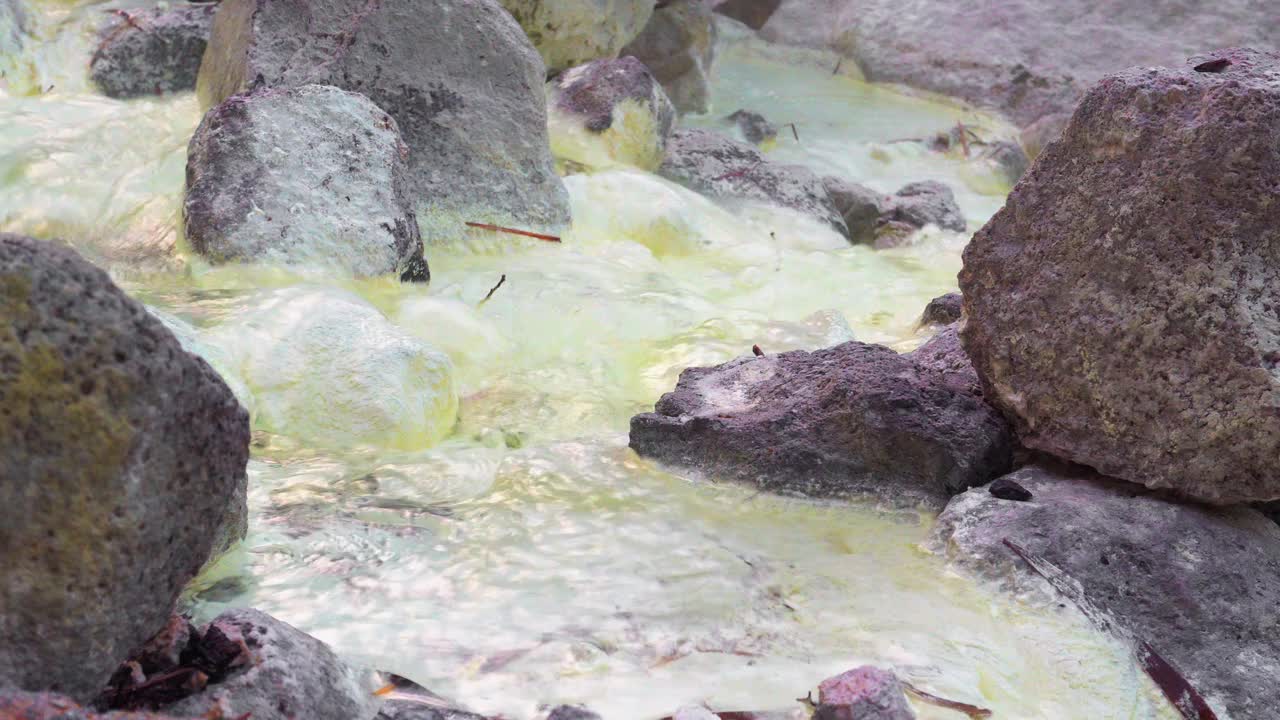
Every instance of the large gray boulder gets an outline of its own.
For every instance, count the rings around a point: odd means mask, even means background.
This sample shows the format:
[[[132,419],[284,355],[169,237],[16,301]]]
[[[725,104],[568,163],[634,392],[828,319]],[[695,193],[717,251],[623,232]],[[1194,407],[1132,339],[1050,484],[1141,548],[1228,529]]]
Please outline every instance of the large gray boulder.
[[[613,58],[644,29],[654,10],[656,0],[500,0],[521,26],[542,57],[548,72],[553,73],[594,60]]]
[[[552,151],[557,158],[591,169],[627,165],[653,171],[662,163],[675,120],[675,109],[657,80],[645,65],[633,57],[595,61],[567,70],[548,84],[549,124]]]
[[[1181,68],[1129,70],[1105,79],[1084,99],[1061,140],[1049,146],[996,215],[966,248],[960,280],[968,320],[962,336],[991,400],[1011,418],[1026,446],[1094,468],[1105,474],[1219,504],[1280,499],[1280,351],[1276,315],[1280,302],[1280,203],[1276,203],[1276,178],[1280,176],[1280,56],[1238,49],[1200,57]]]
[[[1094,0],[975,0],[967,3],[944,0],[785,0],[761,31],[774,41],[829,47],[855,60],[871,81],[900,83],[953,96],[1001,110],[1023,125],[1051,113],[1070,110],[1084,91],[1103,76],[1129,66],[1172,64],[1207,47],[1241,45],[1280,48],[1280,24],[1275,23],[1275,5],[1261,0],[1163,0],[1158,3],[1098,2]]]
[[[515,20],[494,0],[383,0],[374,4],[352,0],[222,0],[196,87],[203,107],[211,108],[234,94],[257,88],[328,84],[365,95],[394,118],[408,146],[409,190],[425,237],[432,242],[462,237],[466,222],[493,223],[557,235],[569,222],[568,194],[554,169],[548,143],[543,63]]]
[[[667,153],[658,171],[662,176],[712,198],[745,200],[766,203],[788,208],[815,218],[847,238],[848,229],[832,201],[822,180],[810,170],[802,166],[780,164],[769,160],[756,147],[714,132],[697,129],[682,129],[674,132],[668,142]]]
[[[1219,509],[1180,503],[1164,495],[1105,478],[1083,469],[1033,465],[1008,476],[1032,494],[1030,501],[1002,500],[981,487],[954,498],[938,520],[930,544],[962,570],[1022,595],[1056,603],[1065,601],[1003,542],[1008,539],[1031,554],[1053,564],[1079,585],[1086,599],[1123,630],[1148,643],[1225,716],[1241,720],[1272,718],[1280,702],[1280,685],[1275,682],[1280,659],[1280,528],[1256,511],[1242,507]]]
[[[213,620],[205,632],[206,641],[212,633],[247,650],[247,656],[225,677],[209,685],[202,691],[163,708],[165,713],[190,717],[209,717],[212,712],[221,711],[220,717],[238,718],[246,715],[254,720],[353,720],[373,718],[378,712],[380,700],[374,693],[378,686],[376,674],[356,668],[342,660],[326,644],[267,614],[253,609],[235,609],[224,613]]]
[[[114,13],[100,33],[99,45],[91,59],[90,68],[92,78],[108,97],[127,98],[194,90],[217,4],[181,4],[171,8],[149,8],[132,12],[126,17]]]
[[[853,342],[814,352],[801,351],[738,359],[717,367],[686,369],[674,390],[660,398],[654,412],[638,415],[631,420],[630,446],[641,455],[715,479],[745,481],[770,491],[820,497],[874,496],[897,506],[927,505],[940,507],[951,495],[1009,470],[1013,437],[1003,418],[977,395],[977,381],[952,334],[949,347],[932,343],[908,356],[885,347]]]
[[[406,280],[427,280],[428,274],[410,193],[405,158],[407,151],[394,120],[366,97],[329,86],[309,85],[290,89],[264,89],[252,94],[230,98],[207,113],[190,142],[187,164],[187,191],[184,206],[186,238],[195,250],[215,263],[256,261],[273,263],[334,266],[362,277],[397,272]]]
[[[112,283],[108,276],[66,246],[0,233],[0,383],[0,556],[0,684],[63,693],[82,700],[92,696],[129,652],[164,626],[181,589],[206,561],[229,522],[243,522],[250,435],[248,417],[226,385],[203,360],[186,352],[162,324]]]
[[[621,56],[635,56],[651,69],[662,84],[677,109],[683,113],[705,113],[711,110],[710,75],[715,56],[717,34],[714,17],[708,5],[701,0],[669,0],[656,9],[640,35],[622,49]]]

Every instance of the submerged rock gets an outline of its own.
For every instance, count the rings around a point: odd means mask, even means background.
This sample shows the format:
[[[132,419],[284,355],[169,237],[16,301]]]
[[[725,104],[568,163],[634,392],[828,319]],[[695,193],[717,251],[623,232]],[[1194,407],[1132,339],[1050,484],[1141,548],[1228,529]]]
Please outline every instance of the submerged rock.
[[[1188,504],[1080,469],[1032,465],[1008,477],[1034,495],[1029,502],[1008,502],[979,487],[953,499],[939,518],[930,544],[962,570],[1020,593],[1032,592],[1061,603],[1053,590],[1003,543],[1007,539],[1056,566],[1081,587],[1086,598],[1120,627],[1149,643],[1221,711],[1241,720],[1271,718],[1280,700],[1280,686],[1273,681],[1280,662],[1280,617],[1274,610],[1280,602],[1280,528],[1259,513],[1243,507],[1217,509]]]
[[[326,644],[262,612],[251,609],[236,609],[224,613],[213,620],[204,635],[219,635],[231,647],[243,648],[246,654],[228,675],[197,693],[164,708],[165,712],[183,716],[206,717],[220,710],[222,717],[236,718],[247,715],[254,720],[349,720],[374,717],[381,703],[374,692],[377,688],[375,673],[358,670],[340,659]]]
[[[712,0],[712,4],[716,13],[724,15],[740,22],[755,30],[761,29],[782,4],[782,0]]]
[[[662,162],[675,120],[675,110],[661,86],[644,64],[632,57],[613,60],[598,60],[566,71],[549,84],[548,93],[552,152],[558,157],[591,169],[601,169],[621,165],[632,165],[649,171],[656,170]]]
[[[227,528],[228,522],[243,522],[249,445],[249,418],[225,384],[204,361],[184,351],[174,336],[98,269],[67,247],[13,235],[0,236],[0,382],[0,545],[4,556],[0,573],[0,684],[64,693],[80,700],[93,696],[124,657],[163,626],[181,589],[208,559],[221,534],[243,535],[244,527]]]
[[[815,720],[915,720],[916,716],[908,703],[902,683],[892,672],[872,666],[862,666],[823,681],[819,688],[819,703],[814,715]]]
[[[770,491],[821,497],[872,495],[901,506],[920,504],[941,506],[951,494],[990,480],[1009,469],[1013,440],[1006,422],[976,394],[977,381],[953,337],[948,346],[943,338],[910,355],[900,355],[889,348],[853,342],[810,353],[802,351],[738,359],[717,367],[686,369],[676,388],[659,399],[654,412],[638,415],[631,420],[630,445],[640,455],[705,474],[709,478],[745,481]]]
[[[653,14],[655,0],[501,0],[502,4],[518,22],[542,57],[548,72],[553,73],[594,60],[617,57],[621,49],[642,31]]]
[[[804,166],[778,164],[770,161],[755,147],[710,131],[690,129],[674,131],[669,142],[666,156],[659,170],[660,175],[714,198],[733,198],[768,203],[796,210],[817,219],[843,235],[848,234],[844,221],[836,210],[821,179]]]
[[[937,297],[930,301],[923,312],[920,322],[921,325],[949,325],[960,320],[963,313],[963,296],[958,291]]]
[[[1184,68],[1129,70],[1104,80],[1085,98],[1061,141],[1048,147],[999,212],[966,248],[960,280],[967,317],[963,339],[992,401],[1012,419],[1025,445],[1130,481],[1219,504],[1280,499],[1280,341],[1275,330],[1280,297],[1280,203],[1275,202],[1275,180],[1280,174],[1280,89],[1280,56],[1236,49],[1198,58]],[[1219,73],[1196,72],[1191,66],[1214,57],[1232,62]]]
[[[396,272],[405,280],[425,280],[429,277],[406,174],[406,149],[394,120],[366,97],[330,86],[308,85],[287,90],[267,90],[226,100],[207,114],[191,140],[187,163],[187,191],[184,206],[186,237],[196,251],[215,263],[252,261],[282,264],[333,266],[362,277]]]
[[[746,141],[758,146],[767,144],[776,140],[778,132],[778,127],[769,121],[761,114],[755,112],[739,109],[726,118],[731,122]]]
[[[650,68],[661,83],[678,111],[682,113],[705,113],[711,110],[710,75],[715,56],[716,28],[712,12],[702,0],[670,0],[656,9],[641,33],[620,52],[624,56],[634,56]]]
[[[965,3],[934,0],[786,0],[770,18],[761,34],[774,41],[827,47],[855,60],[869,81],[899,83],[960,98],[1001,110],[1023,126],[1051,113],[1069,111],[1090,85],[1116,70],[1133,65],[1152,66],[1179,62],[1190,49],[1248,43],[1263,48],[1280,48],[1280,26],[1274,22],[1274,6],[1255,0],[1217,0],[1212,3],[1176,0],[1156,4],[1100,3],[1095,0],[983,0]]]
[[[222,0],[196,88],[203,106],[209,109],[234,94],[261,87],[286,88],[310,84],[332,85],[365,95],[394,118],[408,148],[408,189],[425,236],[432,242],[463,237],[466,221],[492,223],[557,235],[569,222],[567,191],[556,174],[548,143],[543,63],[517,23],[495,0],[384,0],[373,4],[331,0],[311,0],[304,4],[266,0]]]
[[[426,448],[448,435],[456,420],[458,403],[450,358],[393,325],[375,308],[348,291],[297,287],[264,293],[251,307],[210,333],[207,340],[231,354],[257,400],[257,428],[291,436],[319,446],[344,448],[362,445],[409,450]]]
[[[172,8],[146,8],[123,15],[115,14],[101,32],[99,45],[91,60],[90,69],[93,79],[107,96],[115,98],[128,98],[194,89],[217,4],[179,4]]]
[[[847,236],[854,244],[871,244],[880,247],[891,247],[905,243],[918,229],[931,225],[955,232],[963,232],[968,226],[950,188],[936,180],[911,183],[902,187],[895,195],[886,195],[864,186],[836,176],[824,176],[821,181],[832,205],[842,218],[848,231]]]

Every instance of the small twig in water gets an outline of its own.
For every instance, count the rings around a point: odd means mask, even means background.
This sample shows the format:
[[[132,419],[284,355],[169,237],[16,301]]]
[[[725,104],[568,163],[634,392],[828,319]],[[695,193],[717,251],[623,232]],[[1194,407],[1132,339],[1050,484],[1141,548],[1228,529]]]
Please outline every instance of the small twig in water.
[[[959,139],[961,143],[964,155],[966,159],[970,157],[970,149],[968,135],[967,131],[962,121],[956,124],[959,131]]]
[[[833,76],[838,74],[842,66],[843,58],[840,58],[837,63],[832,73]]]
[[[974,719],[987,718],[992,716],[992,711],[987,709],[961,702],[943,698],[924,691],[904,681],[903,686],[910,694],[914,695],[926,703],[960,712],[965,714]]]
[[[557,236],[549,235],[484,223],[466,222],[465,224],[470,227],[523,236],[558,243],[562,242],[561,238]]]
[[[800,141],[796,124],[793,122],[788,124],[791,129],[793,133],[793,136],[796,142]]]
[[[483,299],[478,303],[477,307],[481,306],[486,303],[505,282],[507,275],[502,274],[497,284],[491,288]]]
[[[752,348],[753,354],[758,357],[763,357],[765,354],[758,344],[754,344]]]

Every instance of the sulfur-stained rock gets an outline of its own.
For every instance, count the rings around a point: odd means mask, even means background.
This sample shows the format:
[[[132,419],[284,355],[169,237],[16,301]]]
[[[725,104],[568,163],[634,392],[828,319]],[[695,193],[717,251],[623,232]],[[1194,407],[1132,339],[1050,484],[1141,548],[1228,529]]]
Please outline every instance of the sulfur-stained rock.
[[[228,522],[244,517],[249,418],[225,384],[204,361],[184,351],[170,331],[112,283],[108,276],[66,246],[0,233],[0,371],[0,557],[0,684],[63,693],[82,700],[93,696],[128,653],[164,626],[180,590],[207,560]]]
[[[1060,141],[1048,146],[999,211],[966,248],[960,280],[967,318],[962,338],[991,400],[1012,419],[1025,446],[1134,482],[1217,504],[1280,499],[1280,266],[1280,203],[1275,202],[1276,177],[1280,177],[1280,56],[1247,50],[1229,50],[1198,57],[1179,68],[1134,68],[1105,79],[1085,97]]]
[[[714,17],[708,6],[701,0],[670,0],[655,11],[642,32],[620,52],[624,56],[634,56],[650,68],[661,83],[678,111],[682,113],[705,113],[711,110],[710,79],[717,35]]]
[[[209,109],[235,94],[262,88],[291,88],[309,84],[330,85],[364,95],[394,118],[408,148],[408,188],[424,237],[431,243],[463,238],[468,220],[559,234],[569,222],[568,195],[556,173],[548,144],[544,65],[519,25],[496,0],[382,0],[373,4],[343,0],[222,0],[196,86],[202,106]]]
[[[601,169],[629,164],[653,172],[662,162],[675,120],[675,110],[662,87],[644,65],[632,56],[615,60],[598,60],[566,71],[548,84],[549,119],[552,151],[556,157],[590,169]]]
[[[131,12],[126,16],[115,14],[101,31],[99,45],[91,59],[90,67],[92,78],[108,97],[126,98],[194,90],[217,4],[180,4],[170,8],[149,8]]]
[[[366,98],[331,86],[309,85],[291,89],[267,90],[227,99],[208,113],[192,137],[187,162],[187,189],[184,207],[186,238],[195,250],[214,263],[255,262],[333,267],[361,277],[395,272],[404,280],[425,280],[429,277],[407,177],[406,149],[393,118]]]
[[[595,60],[616,58],[620,50],[643,30],[653,13],[656,0],[501,0],[502,4],[518,22],[542,57],[548,72],[554,73]]]

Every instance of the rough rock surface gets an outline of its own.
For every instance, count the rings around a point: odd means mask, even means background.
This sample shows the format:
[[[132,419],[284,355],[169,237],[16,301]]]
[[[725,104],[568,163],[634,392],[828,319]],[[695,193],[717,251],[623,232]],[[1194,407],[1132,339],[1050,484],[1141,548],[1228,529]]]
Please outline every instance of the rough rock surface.
[[[491,223],[558,234],[569,222],[568,195],[554,168],[548,142],[543,63],[516,21],[494,0],[383,0],[374,4],[336,0],[222,0],[196,87],[203,107],[210,108],[234,94],[259,86],[292,87],[308,84],[332,85],[365,95],[394,118],[409,149],[409,191],[426,238],[433,242],[463,237],[466,221]]]
[[[645,65],[632,56],[613,60],[598,60],[566,71],[550,83],[548,89],[551,147],[555,157],[592,169],[601,169],[621,165],[630,165],[651,171],[657,169],[662,162],[675,121],[675,110],[664,90]]]
[[[601,720],[601,716],[585,707],[578,705],[561,705],[553,709],[548,715],[547,720]]]
[[[755,30],[761,29],[782,3],[782,0],[713,0],[712,2],[715,12],[734,19]]]
[[[324,643],[262,612],[251,609],[237,609],[223,613],[211,623],[206,635],[215,630],[232,642],[243,642],[249,652],[247,661],[238,670],[202,691],[165,708],[165,712],[181,716],[204,717],[217,707],[224,717],[236,718],[248,713],[253,720],[293,720],[298,717],[313,720],[349,720],[374,717],[380,703],[374,692],[377,688],[375,674],[356,669],[342,660]]]
[[[922,181],[905,185],[893,195],[886,195],[867,187],[836,176],[824,176],[821,181],[832,206],[844,221],[850,241],[856,244],[874,244],[878,246],[892,246],[901,242],[884,242],[885,233],[900,235],[903,242],[917,230],[931,224],[950,231],[963,232],[968,226],[951,189],[938,181]]]
[[[129,19],[113,14],[112,19],[101,31],[99,46],[91,60],[90,68],[92,77],[106,95],[116,98],[128,98],[172,92],[194,90],[217,4],[178,4],[171,9],[149,8],[130,13]]]
[[[682,113],[705,113],[711,110],[710,75],[715,55],[717,33],[712,10],[701,0],[671,0],[655,11],[642,32],[620,52],[624,56],[634,56],[650,68],[661,83],[678,111]]]
[[[966,248],[960,282],[968,318],[963,339],[992,401],[1013,420],[1025,445],[1116,477],[1219,504],[1280,499],[1280,265],[1280,204],[1275,201],[1280,162],[1280,56],[1238,50],[1203,56],[1178,69],[1132,69],[1106,79],[1086,96],[1061,141],[1048,147],[999,212]],[[1194,71],[1193,64],[1225,58],[1234,63],[1218,73]]]
[[[960,320],[963,312],[963,298],[960,292],[954,292],[937,297],[930,301],[923,312],[920,325],[949,325]]]
[[[204,361],[188,353],[162,324],[112,283],[107,275],[64,246],[0,233],[0,381],[0,550],[0,684],[63,693],[81,700],[92,696],[126,655],[164,625],[180,590],[205,562],[230,516],[243,517],[249,444],[249,418],[225,384]]]
[[[502,4],[522,27],[542,57],[548,72],[553,73],[597,59],[617,57],[620,50],[643,30],[653,13],[656,0],[501,0]]]
[[[915,720],[916,715],[908,703],[902,683],[892,672],[872,666],[862,666],[823,681],[819,688],[819,706],[814,716],[819,720],[838,720],[842,718],[856,718],[860,720]]]
[[[958,97],[1002,110],[1024,126],[1049,113],[1069,111],[1088,87],[1105,75],[1133,65],[1169,65],[1208,47],[1242,45],[1280,49],[1280,29],[1273,4],[1259,0],[1219,0],[1210,4],[1195,0],[1163,0],[1158,4],[1064,0],[976,0],[972,2],[947,2],[936,0],[785,0],[761,31],[770,40],[831,48],[856,60],[870,81],[899,83]]]
[[[843,235],[848,236],[847,227],[831,200],[821,179],[806,167],[780,164],[770,161],[755,147],[714,132],[696,129],[674,131],[668,144],[667,154],[659,170],[660,175],[713,198],[733,198],[769,203],[793,209],[817,219]]]
[[[717,367],[686,369],[675,389],[658,400],[654,413],[640,414],[631,420],[630,445],[640,454],[674,466],[690,468],[711,478],[746,481],[771,491],[822,497],[877,496],[896,505],[930,504],[940,506],[951,495],[1007,472],[1011,459],[1012,434],[1004,420],[976,394],[977,381],[953,337],[948,345],[941,339],[905,356],[888,348],[856,342],[810,353],[802,351],[738,359]]]
[[[250,306],[205,337],[212,345],[225,348],[257,400],[256,428],[289,435],[316,446],[343,448],[362,445],[418,451],[437,442],[451,431],[456,420],[458,404],[453,365],[446,355],[391,323],[375,307],[350,292],[324,288],[295,287],[261,293]]]
[[[11,55],[19,52],[23,44],[23,33],[26,23],[26,19],[21,0],[0,0],[0,55]]]
[[[309,85],[229,98],[206,115],[191,140],[187,164],[187,190],[184,207],[186,237],[194,249],[213,262],[253,261],[270,263],[333,266],[362,277],[397,272],[405,280],[424,280],[429,277],[406,175],[406,149],[393,119],[366,97],[329,86]]]
[[[1008,476],[1034,495],[1028,503],[1001,500],[979,487],[953,499],[938,521],[930,544],[963,570],[1004,585],[1012,591],[1042,593],[1041,597],[1062,603],[1062,599],[1002,542],[1007,538],[1029,552],[1054,564],[1080,585],[1088,601],[1115,619],[1117,625],[1149,643],[1215,705],[1239,720],[1271,718],[1280,700],[1280,686],[1273,681],[1280,668],[1280,617],[1275,610],[1280,601],[1280,528],[1256,511],[1242,507],[1218,509],[1188,504],[1083,470],[1032,465]]]
[[[68,697],[53,693],[39,693],[8,689],[0,689],[0,718],[7,720],[181,720],[170,715],[148,712],[114,712],[98,713],[84,708]]]

